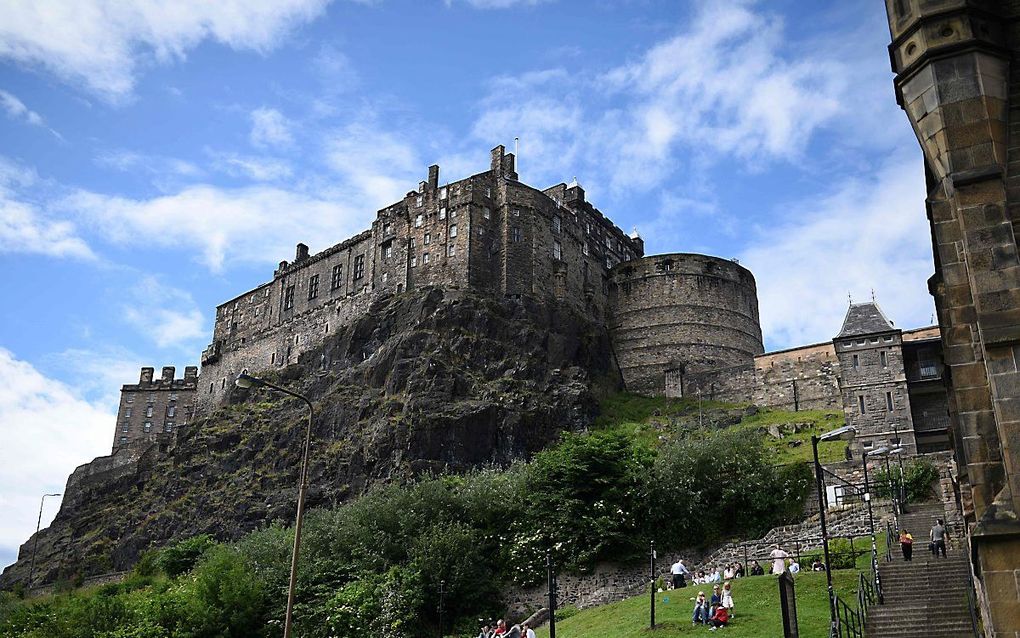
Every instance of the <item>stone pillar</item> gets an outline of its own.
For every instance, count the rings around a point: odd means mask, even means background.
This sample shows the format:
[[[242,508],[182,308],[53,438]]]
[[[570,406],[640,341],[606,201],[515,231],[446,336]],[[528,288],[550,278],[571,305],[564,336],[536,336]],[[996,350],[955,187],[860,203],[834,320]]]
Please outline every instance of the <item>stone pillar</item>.
[[[928,208],[935,251],[935,273],[929,284],[936,301],[943,337],[955,453],[960,472],[961,496],[972,499],[964,511],[987,636],[1020,636],[1020,523],[1016,517],[1020,510],[1020,260],[1015,233],[1020,226],[1020,126],[1008,123],[1020,117],[1020,72],[1012,61],[1020,52],[1020,2],[1001,0],[886,0],[892,40],[890,47],[898,103],[904,108],[924,152],[928,182]]]

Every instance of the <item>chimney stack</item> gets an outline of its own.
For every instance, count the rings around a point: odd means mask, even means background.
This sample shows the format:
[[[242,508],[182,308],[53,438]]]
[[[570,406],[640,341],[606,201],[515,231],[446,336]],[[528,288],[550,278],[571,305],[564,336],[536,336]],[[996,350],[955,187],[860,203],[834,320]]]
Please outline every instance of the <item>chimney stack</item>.
[[[173,382],[175,374],[175,366],[165,366],[162,368],[161,381],[164,383],[169,384]]]
[[[150,367],[142,367],[140,372],[139,385],[151,383],[153,378],[154,372],[154,368]]]
[[[303,243],[297,243],[296,250],[295,263],[299,262],[309,257],[309,250],[308,246]]]
[[[435,190],[438,188],[439,180],[439,165],[430,165],[428,171],[428,185],[431,190]]]

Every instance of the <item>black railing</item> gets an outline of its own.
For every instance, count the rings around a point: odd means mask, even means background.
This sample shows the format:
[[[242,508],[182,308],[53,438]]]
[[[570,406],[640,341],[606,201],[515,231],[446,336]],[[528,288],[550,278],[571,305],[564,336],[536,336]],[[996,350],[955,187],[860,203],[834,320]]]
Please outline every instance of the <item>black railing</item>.
[[[835,596],[836,622],[830,634],[834,638],[865,638],[865,626],[870,606],[875,603],[877,596],[876,590],[864,573],[860,573],[858,581],[856,606],[852,607],[837,595]]]
[[[972,627],[972,631],[974,638],[981,638],[982,634],[980,628],[977,613],[978,606],[975,593],[975,586],[972,575],[969,568],[967,573],[968,583],[967,591],[968,601],[968,609],[970,616]]]

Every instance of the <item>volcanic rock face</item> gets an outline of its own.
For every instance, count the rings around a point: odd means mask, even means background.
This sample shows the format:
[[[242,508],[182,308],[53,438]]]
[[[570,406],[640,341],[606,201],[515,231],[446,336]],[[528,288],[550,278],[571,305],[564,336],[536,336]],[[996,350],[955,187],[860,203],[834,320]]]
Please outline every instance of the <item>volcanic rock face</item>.
[[[309,397],[315,406],[308,506],[334,505],[359,494],[376,482],[408,479],[422,473],[465,470],[488,465],[504,466],[526,458],[556,439],[561,431],[586,429],[597,413],[596,393],[618,387],[619,377],[605,327],[560,304],[528,298],[494,298],[473,293],[428,289],[380,300],[363,319],[329,337],[322,348],[307,353],[299,363],[266,377]],[[227,541],[278,519],[290,523],[294,515],[302,440],[307,410],[303,403],[266,389],[234,390],[227,405],[146,450],[123,450],[78,468],[69,480],[61,510],[50,527],[40,532],[35,584],[129,568],[144,550],[202,532]],[[33,538],[22,546],[18,561],[0,575],[0,588],[27,581]]]

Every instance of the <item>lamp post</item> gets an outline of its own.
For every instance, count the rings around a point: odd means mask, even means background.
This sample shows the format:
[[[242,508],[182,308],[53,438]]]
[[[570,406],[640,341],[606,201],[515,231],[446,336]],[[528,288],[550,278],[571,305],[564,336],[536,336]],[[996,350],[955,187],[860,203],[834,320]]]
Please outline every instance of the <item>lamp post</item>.
[[[837,621],[834,592],[830,562],[830,556],[825,516],[826,509],[822,468],[818,455],[818,443],[822,441],[838,440],[847,437],[852,437],[857,431],[853,426],[845,426],[825,433],[820,436],[812,435],[811,440],[819,505],[820,527],[822,538],[830,616],[830,629],[834,630],[837,626]]]
[[[900,529],[899,525],[900,503],[898,496],[898,492],[893,484],[889,462],[889,454],[899,454],[903,449],[898,447],[892,449],[884,448],[880,448],[871,452],[872,457],[880,455],[884,457],[884,463],[890,497],[892,499],[894,519],[894,523],[897,533]]]
[[[547,550],[546,555],[547,576],[549,591],[548,595],[549,613],[549,638],[555,638],[556,633],[555,628],[556,596],[556,583],[553,571],[553,567],[551,557],[551,550]]]
[[[30,570],[27,587],[28,593],[31,593],[32,586],[34,578],[34,568],[36,560],[36,556],[41,525],[41,518],[46,497],[57,497],[62,495],[59,493],[50,493],[48,494],[44,494],[41,499],[36,531],[34,538],[32,556],[30,564]]]
[[[655,613],[656,591],[655,583],[656,583],[655,571],[656,551],[655,553],[654,541],[650,541],[650,548],[649,556],[650,560],[650,582],[651,586],[650,601],[650,622],[649,629],[655,629]]]
[[[235,383],[239,388],[267,387],[301,400],[307,405],[308,411],[307,424],[303,448],[295,528],[295,537],[293,545],[284,628],[284,638],[290,638],[291,634],[293,609],[295,596],[298,560],[299,556],[305,497],[308,475],[308,465],[314,410],[311,402],[307,397],[262,379],[249,375],[245,369],[237,377]]]
[[[445,580],[440,581],[439,594],[439,638],[443,638],[443,620],[445,589]]]
[[[880,603],[884,603],[884,597],[881,586],[879,572],[877,566],[877,544],[874,523],[871,499],[868,466],[868,459],[869,451],[863,448],[862,458],[864,469],[865,491],[864,497],[867,503],[872,549],[872,566],[878,598]],[[871,454],[881,453],[885,451],[885,447],[871,452]]]

